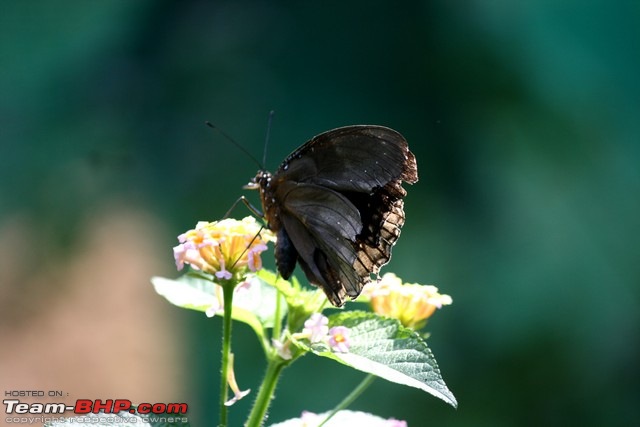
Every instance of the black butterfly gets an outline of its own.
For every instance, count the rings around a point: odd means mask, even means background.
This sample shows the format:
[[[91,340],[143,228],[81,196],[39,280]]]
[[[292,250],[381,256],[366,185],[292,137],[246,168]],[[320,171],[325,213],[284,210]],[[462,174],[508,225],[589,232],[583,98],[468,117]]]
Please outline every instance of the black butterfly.
[[[404,221],[403,199],[406,194],[401,182],[414,183],[418,181],[416,161],[403,136],[389,128],[371,125],[357,125],[334,129],[316,136],[289,155],[273,175],[267,171],[260,170],[247,188],[259,189],[265,218],[269,227],[277,236],[275,255],[278,270],[283,278],[289,279],[298,261],[309,281],[322,288],[333,305],[342,307],[346,296],[356,299],[362,289],[390,258],[392,247],[398,238]]]

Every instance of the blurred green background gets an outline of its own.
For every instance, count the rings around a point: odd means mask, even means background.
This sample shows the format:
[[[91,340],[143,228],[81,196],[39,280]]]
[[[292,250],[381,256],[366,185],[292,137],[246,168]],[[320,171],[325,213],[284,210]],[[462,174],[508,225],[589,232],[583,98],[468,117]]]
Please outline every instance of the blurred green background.
[[[165,326],[123,324],[147,350],[120,361],[123,349],[107,356],[124,371],[107,398],[132,398],[124,388],[137,369],[150,369],[149,377],[172,378],[153,389],[162,398],[188,402],[193,426],[216,424],[220,320],[168,306],[144,278],[156,274],[175,275],[171,253],[177,235],[200,221],[222,217],[257,168],[249,158],[203,124],[210,119],[260,159],[269,109],[276,110],[266,165],[273,171],[285,155],[317,133],[347,124],[381,124],[403,132],[419,162],[420,182],[408,189],[406,224],[387,269],[410,281],[435,284],[455,302],[437,313],[428,326],[430,342],[446,382],[460,402],[457,410],[422,392],[379,380],[352,408],[409,421],[409,425],[486,426],[540,425],[627,426],[640,424],[640,29],[640,4],[636,1],[451,2],[442,0],[417,2],[113,1],[4,1],[0,7],[0,313],[4,343],[15,343],[15,354],[2,353],[3,372],[16,374],[3,390],[42,386],[37,381],[21,382],[16,360],[27,356],[21,339],[34,333],[53,305],[70,316],[69,326],[103,316],[108,325],[153,306],[145,320],[157,314]],[[363,376],[344,367],[308,356],[284,372],[269,418],[273,422],[299,415],[302,410],[324,411],[336,404]],[[250,329],[240,325],[235,330],[236,373],[241,387],[257,390],[265,362]],[[65,265],[93,265],[72,277],[89,296],[89,311],[78,321]],[[91,231],[103,226],[103,238],[120,258],[102,256],[93,264],[82,261],[91,256]],[[37,351],[56,370],[75,363],[91,365],[95,352],[50,358],[46,346]],[[232,425],[240,425],[252,401],[249,397],[231,408]],[[128,288],[116,287],[121,273],[145,265]],[[81,388],[94,373],[80,372],[73,398],[87,398]],[[68,339],[80,347],[87,337],[67,327]],[[107,289],[118,302],[107,308],[99,295]],[[127,225],[112,228],[110,220],[121,216]],[[172,347],[173,360],[154,361]]]

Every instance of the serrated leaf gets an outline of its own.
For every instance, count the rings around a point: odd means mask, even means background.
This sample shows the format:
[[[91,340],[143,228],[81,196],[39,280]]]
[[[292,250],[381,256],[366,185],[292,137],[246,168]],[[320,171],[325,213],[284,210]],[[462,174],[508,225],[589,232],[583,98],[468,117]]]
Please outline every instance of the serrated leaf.
[[[435,358],[424,340],[414,331],[404,327],[395,319],[385,318],[373,313],[353,311],[334,314],[328,318],[330,326],[342,325],[350,329],[349,340],[350,344],[349,353],[338,353],[325,350],[319,352],[317,347],[309,349],[319,356],[327,357],[354,368],[380,377],[396,383],[418,388],[431,394],[457,408],[457,401],[443,380]]]

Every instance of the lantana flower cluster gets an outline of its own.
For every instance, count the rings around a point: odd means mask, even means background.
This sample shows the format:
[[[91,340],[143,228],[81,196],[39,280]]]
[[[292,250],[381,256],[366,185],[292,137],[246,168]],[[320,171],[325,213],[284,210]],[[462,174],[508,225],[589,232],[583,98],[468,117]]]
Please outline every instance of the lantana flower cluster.
[[[420,329],[426,325],[427,320],[435,311],[443,306],[452,304],[452,298],[448,295],[439,293],[437,287],[430,285],[422,285],[415,283],[403,283],[401,279],[392,273],[385,273],[378,282],[368,284],[363,291],[363,295],[369,298],[373,311],[379,314],[398,319],[404,326],[416,330]]]
[[[195,228],[178,236],[179,245],[173,248],[177,269],[182,270],[185,264],[190,264],[192,268],[214,275],[216,278],[229,280],[236,274],[242,275],[248,270],[254,272],[262,268],[262,262],[260,254],[267,249],[266,243],[275,239],[272,233],[259,225],[253,217],[246,217],[240,221],[233,219],[227,219],[211,222],[198,222]]]

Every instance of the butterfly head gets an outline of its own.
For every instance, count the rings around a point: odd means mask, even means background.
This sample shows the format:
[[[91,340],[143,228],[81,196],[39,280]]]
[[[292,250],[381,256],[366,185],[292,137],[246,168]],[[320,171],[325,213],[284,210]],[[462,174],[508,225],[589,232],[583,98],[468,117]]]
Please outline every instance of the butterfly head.
[[[247,184],[243,186],[243,189],[255,190],[269,188],[271,183],[272,175],[270,172],[263,170],[259,170],[254,178]]]
[[[262,203],[263,213],[258,213],[260,211],[257,211],[258,215],[263,217],[272,226],[271,221],[278,217],[274,210],[275,206],[274,204],[275,200],[272,194],[272,182],[273,178],[270,172],[261,169],[257,173],[255,177],[247,184],[243,186],[244,189],[255,190],[259,190],[260,194],[260,198]]]

